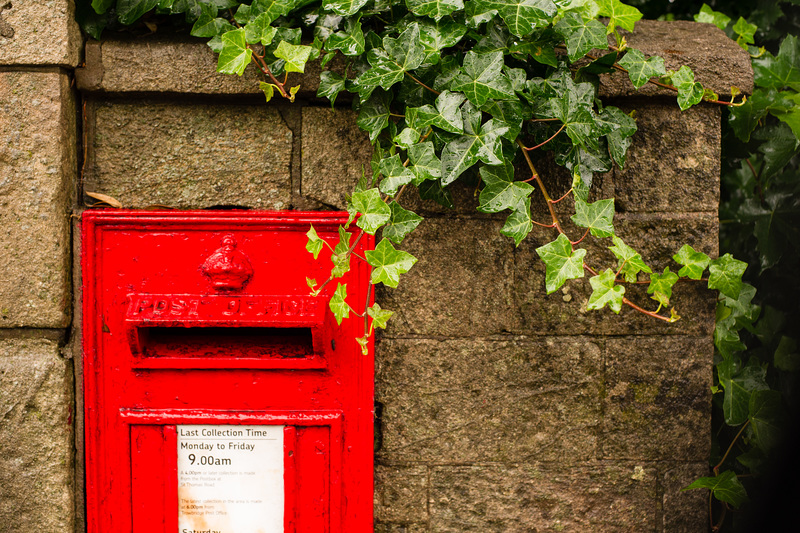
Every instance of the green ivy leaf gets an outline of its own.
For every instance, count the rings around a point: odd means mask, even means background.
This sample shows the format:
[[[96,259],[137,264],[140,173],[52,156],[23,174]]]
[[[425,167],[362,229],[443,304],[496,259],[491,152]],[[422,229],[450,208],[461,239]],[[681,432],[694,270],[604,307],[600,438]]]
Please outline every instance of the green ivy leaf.
[[[219,53],[217,71],[222,73],[242,75],[245,69],[251,60],[252,51],[246,47],[245,29],[239,29],[226,32],[221,38],[223,45],[221,52]]]
[[[750,428],[756,445],[765,452],[769,452],[781,443],[783,434],[782,427],[782,414],[781,393],[776,390],[756,390],[751,394],[749,408]]]
[[[417,119],[416,126],[420,129],[433,126],[452,133],[463,133],[463,121],[460,110],[460,106],[465,101],[465,96],[460,93],[455,93],[446,90],[436,97],[435,108],[431,105],[426,105],[415,109]]]
[[[376,303],[367,308],[367,314],[373,319],[372,326],[375,328],[385,329],[388,321],[394,313],[393,311],[382,309],[378,303]]]
[[[734,33],[738,35],[736,41],[743,49],[747,50],[747,44],[751,44],[754,43],[754,37],[755,33],[758,29],[756,25],[748,23],[743,17],[739,17],[733,28]]]
[[[313,255],[314,259],[317,259],[319,254],[322,249],[324,244],[322,239],[318,235],[313,225],[310,225],[310,229],[306,234],[308,238],[306,249]]]
[[[124,25],[131,25],[143,15],[157,6],[160,0],[117,0],[116,5],[116,10],[119,21]]]
[[[406,4],[409,10],[413,13],[420,16],[427,16],[439,21],[441,18],[451,14],[452,12],[460,10],[464,8],[463,0],[406,0]]]
[[[274,52],[275,57],[285,60],[284,68],[286,72],[295,72],[304,73],[304,68],[313,47],[302,45],[294,45],[281,40]]]
[[[775,367],[783,371],[794,372],[800,370],[800,353],[798,350],[797,342],[793,338],[785,336],[781,336],[778,346],[775,351],[774,356],[774,361]]]
[[[602,23],[595,19],[585,20],[580,14],[573,12],[567,12],[564,17],[555,24],[554,29],[565,38],[569,60],[573,62],[584,56],[593,49],[607,49],[608,47],[606,28]]]
[[[524,198],[514,207],[512,212],[506,220],[500,232],[502,234],[513,239],[515,243],[518,247],[522,240],[529,234],[533,227],[530,209],[531,200],[529,196]]]
[[[607,29],[609,35],[615,31],[616,25],[630,32],[634,32],[634,27],[635,23],[642,18],[642,13],[637,9],[631,6],[626,5],[617,0],[597,0],[600,8],[598,15],[609,18]]]
[[[345,56],[357,56],[363,54],[365,50],[365,40],[360,20],[360,18],[355,20],[351,19],[347,20],[344,31],[337,32],[333,34],[326,40],[325,45],[326,50],[340,50]]]
[[[323,0],[322,6],[325,11],[332,11],[340,16],[348,17],[358,12],[363,6],[367,4],[368,0]]]
[[[496,213],[508,209],[514,209],[532,193],[533,187],[527,183],[514,180],[514,167],[511,161],[506,160],[503,164],[494,166],[482,166],[480,173],[485,186],[480,194],[478,210],[485,213]]]
[[[666,74],[663,57],[655,56],[646,58],[642,52],[636,49],[629,48],[618,64],[627,70],[631,81],[635,88],[639,88],[646,84],[652,78],[662,76]]]
[[[625,287],[615,284],[616,273],[611,269],[607,269],[601,274],[590,278],[589,280],[593,290],[588,302],[587,309],[592,310],[597,310],[601,309],[607,305],[614,313],[619,314],[625,292]]]
[[[462,135],[447,143],[442,152],[441,160],[442,164],[442,174],[441,182],[444,187],[454,181],[465,171],[479,160],[491,165],[497,165],[503,163],[501,137],[508,131],[508,126],[491,119],[481,126],[480,132]]]
[[[388,224],[383,229],[382,236],[399,245],[408,234],[416,228],[421,222],[423,218],[415,213],[405,209],[396,202],[389,203],[391,211],[391,217]]]
[[[452,82],[452,90],[463,92],[472,103],[479,107],[485,104],[488,99],[510,99],[516,96],[510,81],[501,71],[505,63],[503,53],[497,52],[482,54],[477,54],[470,50],[465,56],[462,71]]]
[[[320,81],[317,93],[317,97],[325,97],[330,100],[332,108],[339,93],[345,89],[345,78],[335,72],[326,70],[320,73]],[[387,116],[387,124],[388,122],[388,114]]]
[[[356,211],[361,214],[356,221],[356,225],[368,233],[374,235],[378,228],[388,222],[391,216],[391,209],[381,198],[380,191],[376,188],[372,188],[364,191],[354,192],[351,200],[351,204]]]
[[[387,90],[393,85],[401,81],[406,73],[415,69],[421,65],[425,57],[425,52],[420,40],[419,24],[412,24],[396,38],[385,37],[382,42],[383,48],[372,48],[367,54],[367,60],[372,67],[355,80],[355,88],[362,98],[366,98],[378,85]]]
[[[765,381],[766,370],[752,360],[744,367],[739,370],[736,359],[729,359],[721,362],[716,366],[720,385],[725,391],[723,399],[723,412],[726,425],[737,426],[744,423],[748,419],[750,400],[753,391],[770,389]]]
[[[756,85],[765,88],[781,89],[788,87],[800,92],[800,42],[795,35],[787,35],[782,42],[777,57],[767,52],[752,61]]]
[[[434,21],[423,19],[419,20],[420,30],[420,39],[425,51],[425,59],[423,65],[433,65],[439,63],[441,56],[441,50],[454,46],[459,43],[466,34],[468,29],[464,24],[449,17],[445,19]]]
[[[362,103],[357,120],[357,125],[369,134],[370,141],[374,143],[382,130],[388,126],[390,113],[389,107],[390,95],[382,91],[379,91],[372,94],[366,102]]]
[[[394,196],[400,187],[411,182],[415,179],[415,175],[408,168],[404,167],[400,159],[399,155],[396,154],[390,157],[382,159],[379,164],[379,171],[384,177],[380,184],[380,190],[384,193],[390,196]]]
[[[253,0],[249,14],[250,20],[257,18],[265,13],[270,23],[279,17],[287,14],[295,8],[296,0]]]
[[[637,125],[635,120],[630,116],[618,108],[611,106],[605,106],[599,116],[601,120],[614,123],[618,127],[607,134],[608,145],[609,153],[622,169],[626,161],[627,151],[632,142],[632,137],[637,130]]]
[[[209,4],[200,4],[201,14],[195,22],[190,32],[192,36],[209,38],[235,29],[233,25],[225,19],[217,17],[217,8]]]
[[[335,247],[331,259],[333,266],[331,276],[333,278],[337,278],[341,277],[350,270],[350,262],[351,256],[349,243],[351,238],[351,234],[347,232],[345,228],[341,226],[339,228],[339,241]]]
[[[748,499],[745,489],[732,470],[727,470],[714,477],[701,477],[682,490],[697,489],[710,489],[712,494],[717,500],[725,502],[737,508],[744,504]]]
[[[668,71],[667,77],[678,92],[677,100],[682,112],[703,100],[704,90],[702,84],[694,81],[694,74],[690,67],[684,65],[677,71]]]
[[[433,143],[429,141],[412,145],[408,151],[408,155],[410,162],[409,169],[415,175],[414,184],[418,186],[425,180],[438,180],[441,176],[441,162],[435,153]]]
[[[632,283],[637,281],[637,276],[639,272],[652,273],[652,269],[644,263],[640,254],[630,247],[620,238],[613,234],[612,238],[614,245],[608,248],[618,259],[618,267],[627,282]]]
[[[710,263],[710,258],[704,253],[695,251],[689,244],[684,244],[680,249],[672,258],[679,264],[684,266],[678,271],[678,275],[682,277],[687,277],[694,280],[701,280],[703,273]]]
[[[573,250],[569,238],[560,233],[558,239],[535,250],[546,265],[546,278],[545,282],[547,294],[550,294],[557,290],[569,279],[575,279],[584,277],[583,259],[586,253],[585,249]]]
[[[271,21],[267,13],[262,13],[244,27],[246,40],[250,44],[260,43],[265,46],[270,45],[272,42],[277,32],[277,28],[270,26]]]
[[[400,275],[407,272],[416,263],[417,259],[412,255],[406,252],[395,249],[388,239],[382,239],[374,250],[366,251],[366,257],[367,261],[374,269],[371,276],[370,282],[373,284],[384,283],[384,285],[391,287],[397,287]]]
[[[593,203],[588,203],[576,197],[575,204],[576,214],[572,216],[571,220],[577,225],[589,229],[592,235],[599,237],[611,237],[614,233],[613,221],[614,211],[614,199],[599,200]]]
[[[723,294],[734,299],[738,299],[742,285],[742,277],[747,267],[747,263],[735,259],[730,253],[726,253],[725,255],[717,259],[712,260],[709,266],[709,276],[708,287],[711,289],[717,289]]]
[[[496,10],[511,32],[518,37],[523,37],[532,33],[535,29],[545,27],[550,24],[557,13],[557,8],[551,0],[475,0],[476,7],[484,12]]]
[[[341,325],[343,319],[348,317],[351,310],[350,306],[346,301],[347,294],[346,291],[346,284],[338,283],[335,291],[329,303],[329,307],[333,313],[338,325]]]
[[[723,13],[715,11],[709,6],[704,3],[698,13],[694,15],[694,21],[701,23],[708,23],[716,25],[719,29],[724,30],[731,20],[732,19]]]
[[[647,290],[647,294],[652,294],[651,298],[658,302],[661,306],[667,306],[672,295],[672,288],[679,278],[678,275],[670,271],[669,267],[665,267],[663,274],[652,273],[650,277],[650,283]]]

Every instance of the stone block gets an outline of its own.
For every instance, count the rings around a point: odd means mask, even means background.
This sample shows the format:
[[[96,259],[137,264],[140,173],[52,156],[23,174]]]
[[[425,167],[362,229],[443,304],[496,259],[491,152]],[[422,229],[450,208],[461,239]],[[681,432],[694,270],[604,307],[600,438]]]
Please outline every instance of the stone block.
[[[340,210],[345,208],[345,196],[352,194],[355,185],[364,172],[371,177],[372,171],[371,167],[372,147],[366,133],[360,130],[356,124],[357,114],[348,110],[332,109],[328,107],[307,107],[303,109],[302,124],[302,179],[301,192],[304,197]]]
[[[580,463],[575,465],[559,464],[445,466],[431,468],[430,527],[435,532],[525,533],[545,531],[590,532],[594,533],[655,531],[657,527],[657,476],[654,469],[633,464]]]
[[[663,58],[667,70],[677,70],[685,64],[694,70],[696,80],[721,95],[730,95],[732,85],[749,94],[753,91],[753,75],[749,54],[726,36],[724,32],[711,24],[701,24],[688,21],[661,21],[641,20],[636,23],[634,33],[619,30],[626,39],[629,47],[642,51],[646,56],[657,55]],[[660,88],[652,84],[646,84],[637,91],[631,84],[626,72],[601,75],[600,96],[627,96],[635,94],[650,95],[660,94],[674,97],[676,92]]]
[[[75,9],[74,0],[14,0],[0,4],[0,65],[55,65],[67,67],[74,67],[80,62],[80,48],[83,40],[79,27],[75,20]]]
[[[85,190],[111,195],[127,208],[143,208],[154,205],[164,205],[181,209],[220,206],[237,206],[261,209],[286,209],[290,208],[292,133],[276,109],[263,106],[240,106],[189,104],[185,105],[141,101],[135,102],[98,104],[95,109],[85,181]]]
[[[375,470],[374,514],[376,522],[383,524],[386,531],[398,531],[397,526],[408,524],[419,524],[427,522],[428,467],[423,466],[376,465]],[[389,528],[390,524],[395,525],[395,529]]]
[[[713,343],[710,337],[620,337],[606,340],[605,371],[604,427],[601,442],[602,458],[607,459],[628,460],[700,462],[709,458],[711,443],[711,395],[713,356]]]
[[[0,327],[30,327],[59,328],[68,325],[70,313],[70,236],[69,215],[76,172],[76,149],[75,104],[67,76],[54,72],[15,72],[0,72],[0,229]]]
[[[678,322],[670,324],[647,316],[624,305],[619,315],[606,308],[599,311],[588,311],[587,306],[592,290],[588,280],[590,276],[569,281],[557,291],[547,296],[545,288],[545,266],[534,249],[554,240],[556,233],[550,229],[536,228],[516,250],[512,293],[519,319],[513,333],[546,335],[556,331],[563,335],[595,334],[610,335],[633,334],[712,334],[714,325],[715,295],[701,282],[680,282],[674,288],[671,303],[682,318]],[[670,258],[684,244],[689,244],[696,249],[715,256],[718,249],[718,222],[715,215],[646,215],[618,214],[614,221],[616,232],[625,242],[641,253],[643,258],[655,271],[662,272],[666,265],[674,272],[681,267]],[[589,237],[578,247],[587,249],[585,262],[597,271],[616,267],[617,260],[606,247],[611,244],[610,239],[596,239]],[[627,297],[642,307],[654,311],[659,306],[646,293],[647,285],[629,285],[625,287]],[[574,239],[579,238],[583,230],[565,223],[565,231]]]
[[[479,336],[511,331],[514,327],[515,318],[512,308],[511,279],[513,267],[513,241],[499,234],[502,223],[498,221],[454,218],[432,219],[425,220],[399,247],[417,256],[418,261],[408,274],[404,274],[397,289],[378,289],[377,296],[381,306],[396,311],[387,329],[387,336],[407,335]]]
[[[668,467],[661,476],[661,484],[663,491],[663,532],[668,533],[706,533],[708,529],[708,491],[704,489],[695,489],[688,491],[681,490],[697,479],[711,474],[707,462],[675,465]]]
[[[42,339],[2,339],[0,343],[0,410],[3,418],[0,427],[0,523],[3,531],[10,533],[26,533],[37,531],[72,533],[73,529],[72,419],[73,414],[71,369],[69,364],[58,356],[59,349],[56,342]]]
[[[601,397],[602,367],[601,348],[590,338],[551,337],[544,339],[483,340],[382,339],[377,352],[376,399],[383,404],[382,424],[383,446],[377,457],[386,461],[424,461],[438,464],[482,461],[563,460],[588,460],[595,457],[598,431],[601,423]]]
[[[716,213],[718,209],[721,143],[720,108],[711,106],[697,106],[683,112],[676,106],[664,106],[662,102],[649,101],[620,107],[626,111],[635,110],[638,128],[628,153],[624,169],[615,169],[613,178],[615,203],[618,212],[697,212]]]

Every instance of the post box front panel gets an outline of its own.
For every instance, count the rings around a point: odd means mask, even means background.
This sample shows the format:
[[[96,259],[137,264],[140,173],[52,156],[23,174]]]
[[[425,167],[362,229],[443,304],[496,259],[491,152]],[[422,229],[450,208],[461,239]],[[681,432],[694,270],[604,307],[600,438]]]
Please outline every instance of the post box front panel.
[[[306,278],[326,280],[330,266],[314,260],[304,247],[310,222],[332,246],[338,242],[337,225],[345,220],[341,214],[299,213],[101,213],[84,214],[84,386],[86,421],[87,519],[90,531],[171,532],[212,530],[228,533],[247,533],[251,523],[262,527],[252,531],[372,531],[372,485],[373,355],[363,356],[354,338],[362,334],[351,320],[338,327],[326,305],[336,285],[331,283],[318,298],[310,298]],[[368,269],[355,266],[344,278],[354,305],[364,305]],[[357,248],[361,255],[372,241],[363,237]],[[257,489],[247,490],[247,477],[259,479]],[[258,427],[271,439],[259,441]],[[193,458],[198,469],[185,468]],[[241,494],[228,488],[241,485]]]

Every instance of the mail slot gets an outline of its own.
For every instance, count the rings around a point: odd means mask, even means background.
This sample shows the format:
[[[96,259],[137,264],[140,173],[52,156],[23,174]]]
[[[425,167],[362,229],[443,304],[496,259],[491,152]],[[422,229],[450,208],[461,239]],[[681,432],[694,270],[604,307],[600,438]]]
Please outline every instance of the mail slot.
[[[339,241],[338,226],[347,222],[347,213],[257,212],[171,212],[89,211],[82,216],[83,323],[83,382],[85,413],[86,512],[89,533],[221,533],[372,532],[373,440],[373,346],[364,356],[355,338],[362,336],[363,321],[349,320],[338,326],[327,305],[337,284],[328,284],[319,296],[310,297],[306,279],[327,280],[331,263],[324,257],[316,261],[304,248],[310,223],[333,247]],[[348,300],[355,309],[364,308],[369,280],[368,266],[357,260],[341,281],[348,284]],[[368,234],[359,240],[355,252],[362,256],[374,243]]]

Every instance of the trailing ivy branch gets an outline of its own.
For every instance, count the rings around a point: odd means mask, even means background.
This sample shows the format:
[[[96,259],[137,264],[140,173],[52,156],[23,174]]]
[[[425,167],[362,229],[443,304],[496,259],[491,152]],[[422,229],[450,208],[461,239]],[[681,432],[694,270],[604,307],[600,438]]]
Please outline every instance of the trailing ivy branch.
[[[636,89],[650,83],[674,92],[682,111],[704,101],[728,108],[730,128],[743,143],[753,136],[764,142],[760,152],[743,159],[738,178],[746,189],[756,191],[757,202],[743,201],[733,216],[764,220],[786,206],[786,197],[774,194],[776,180],[800,144],[800,44],[788,36],[777,55],[753,46],[757,28],[741,17],[736,22],[705,5],[694,19],[721,27],[753,56],[757,89],[749,100],[732,87],[729,102],[697,82],[689,66],[667,72],[663,59],[628,46],[623,31],[632,32],[642,13],[618,0],[92,0],[77,1],[84,31],[98,38],[103,29],[144,20],[149,27],[180,17],[219,54],[217,71],[241,76],[251,62],[263,76],[260,87],[268,101],[277,96],[293,101],[300,87],[288,83],[290,72],[303,72],[309,61],[318,61],[323,69],[317,94],[334,104],[341,93],[350,93],[359,123],[374,146],[373,163],[347,201],[355,232],[341,228],[337,242],[327,242],[309,228],[307,249],[332,264],[329,278],[321,282],[308,280],[312,294],[331,294],[330,308],[339,323],[352,313],[364,321],[363,335],[357,339],[364,349],[375,328],[384,328],[393,313],[374,304],[356,312],[347,302],[347,286],[338,281],[355,260],[369,264],[371,285],[395,287],[417,259],[397,247],[424,219],[400,204],[405,190],[414,186],[421,197],[452,208],[449,186],[459,180],[479,180],[479,212],[509,214],[500,232],[519,245],[535,226],[552,229],[553,240],[535,250],[546,266],[545,289],[548,294],[589,272],[592,291],[587,308],[620,312],[623,306],[668,323],[680,318],[671,301],[673,288],[678,281],[702,282],[719,291],[715,345],[717,349],[715,388],[727,424],[738,431],[712,476],[698,480],[688,488],[710,488],[710,497],[736,508],[748,499],[739,478],[741,464],[753,465],[769,448],[777,393],[767,385],[767,367],[756,358],[745,359],[744,337],[758,332],[760,307],[754,304],[755,288],[741,280],[747,264],[728,254],[713,259],[685,244],[673,255],[674,268],[654,273],[639,253],[619,238],[613,225],[614,199],[588,200],[594,176],[623,165],[637,124],[633,117],[597,99],[598,75],[618,71],[626,74]],[[535,165],[543,151],[571,173],[569,192],[552,200]],[[615,260],[611,265],[590,257],[582,245],[587,238],[603,240]],[[570,236],[554,206],[571,197],[576,211],[569,219],[581,232]],[[779,255],[763,225],[757,236],[764,241],[764,268],[776,265]],[[381,235],[374,250],[359,256],[353,252],[362,234]],[[645,284],[653,303],[634,302],[625,291],[629,284]],[[733,446],[745,442],[758,452],[740,455],[738,466],[729,467]],[[550,220],[532,220],[532,201],[544,201]],[[523,161],[530,173],[518,179],[514,168]],[[796,348],[783,343],[783,351],[794,355]]]

